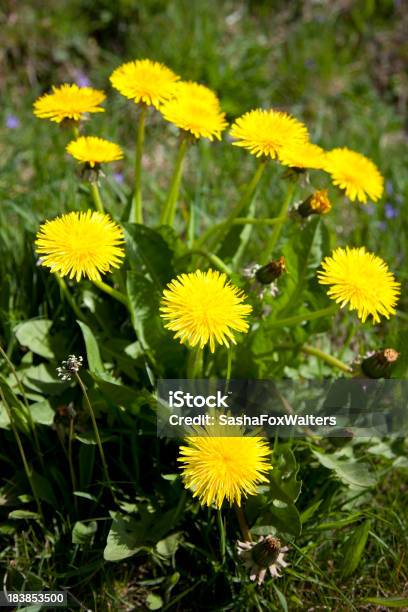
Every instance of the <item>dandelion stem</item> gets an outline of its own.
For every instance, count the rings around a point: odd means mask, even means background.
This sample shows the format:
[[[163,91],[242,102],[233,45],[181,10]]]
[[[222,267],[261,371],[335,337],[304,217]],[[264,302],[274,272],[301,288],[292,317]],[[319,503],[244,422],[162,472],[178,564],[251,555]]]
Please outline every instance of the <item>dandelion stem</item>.
[[[33,437],[34,441],[34,445],[42,468],[44,468],[44,464],[41,450],[37,433],[36,426],[33,419],[28,401],[23,385],[11,360],[7,354],[4,350],[0,344],[0,353],[5,360],[10,370],[11,371],[19,389],[23,399],[27,414],[27,420],[31,430]]]
[[[168,196],[165,205],[164,205],[160,219],[160,224],[165,225],[173,226],[176,208],[179,192],[184,161],[188,144],[187,138],[182,138],[180,144],[176,159],[174,171]]]
[[[232,225],[245,225],[249,224],[254,225],[269,225],[273,226],[280,223],[286,219],[286,215],[273,218],[261,218],[241,217],[235,218]]]
[[[95,181],[90,183],[90,188],[94,203],[97,211],[103,214],[105,213],[105,212],[98,185]]]
[[[242,507],[240,506],[235,502],[234,501],[234,506],[239,525],[244,541],[247,541],[252,542],[252,538]]]
[[[38,513],[43,523],[44,523],[44,518],[42,510],[41,503],[36,491],[32,476],[32,468],[29,466],[21,439],[18,431],[15,425],[13,418],[12,412],[4,395],[2,388],[0,386],[0,397],[5,408],[10,422],[10,425],[14,435],[20,454],[26,475],[30,485],[37,507]]]
[[[144,145],[145,129],[146,105],[141,103],[137,132],[135,158],[134,185],[134,192],[129,220],[139,224],[143,223],[142,199],[141,192],[141,185],[142,163],[143,149]]]
[[[95,435],[96,440],[101,458],[105,479],[108,485],[113,498],[114,502],[117,503],[116,497],[110,477],[101,439],[100,436],[98,427],[94,412],[85,386],[77,371],[75,375],[77,381],[80,386],[88,409],[91,419]]]
[[[337,368],[346,373],[351,374],[353,373],[353,369],[349,366],[337,358],[324,352],[317,348],[306,344],[301,346],[293,344],[279,344],[272,350],[262,353],[258,353],[254,356],[261,358],[271,355],[277,351],[293,350],[297,350],[316,357],[331,366]]]
[[[100,289],[124,305],[129,309],[129,304],[127,296],[104,282],[100,280],[92,280],[93,284]]]
[[[202,376],[203,364],[203,350],[200,346],[196,346],[190,351],[188,356],[187,371],[187,378],[194,380]]]
[[[331,355],[326,353],[319,349],[315,347],[305,344],[299,349],[306,354],[317,357],[319,359],[325,362],[329,365],[333,367],[337,368],[344,372],[349,374],[352,373],[352,368],[335,357]]]
[[[213,251],[215,254],[221,247],[224,239],[234,222],[245,209],[251,204],[252,200],[255,196],[258,185],[266,166],[266,161],[262,161],[258,166],[253,178],[247,186],[242,196],[236,205],[232,210],[225,221],[221,224],[210,228],[203,236],[198,243],[199,247],[205,243],[207,243],[208,250]]]
[[[220,548],[221,560],[223,564],[225,560],[226,547],[225,528],[222,515],[222,511],[219,507],[217,510],[217,520],[219,529],[220,541]]]
[[[280,320],[272,321],[268,324],[268,329],[274,328],[278,328],[286,326],[293,326],[301,323],[305,321],[309,321],[314,320],[321,318],[325,316],[329,316],[337,312],[338,308],[338,304],[334,304],[325,308],[316,311],[293,316],[286,318]]]
[[[221,271],[227,273],[225,274],[231,275],[232,271],[219,257],[213,254],[201,249],[193,249],[187,254],[195,254],[200,255],[204,257],[217,268]]]
[[[280,221],[275,226],[272,232],[260,259],[260,264],[266,264],[269,260],[272,255],[273,255],[273,251],[279,239],[282,228],[286,219],[290,204],[291,204],[293,199],[296,187],[296,182],[291,182],[288,187],[286,195],[279,215]]]
[[[55,276],[62,292],[69,304],[77,318],[82,321],[87,322],[87,318],[85,316],[81,311],[73,297],[70,292],[63,278],[57,273],[55,273]]]

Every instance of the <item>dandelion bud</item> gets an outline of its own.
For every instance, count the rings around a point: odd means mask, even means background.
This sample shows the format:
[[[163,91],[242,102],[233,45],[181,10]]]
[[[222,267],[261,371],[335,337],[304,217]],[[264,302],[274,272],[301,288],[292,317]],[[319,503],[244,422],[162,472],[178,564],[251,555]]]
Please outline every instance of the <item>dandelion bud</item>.
[[[329,199],[327,190],[320,190],[315,192],[310,196],[298,207],[296,211],[301,217],[306,218],[314,214],[323,215],[328,213],[331,209],[331,204]]]
[[[278,260],[272,260],[267,264],[263,266],[256,270],[255,275],[256,280],[261,284],[266,285],[272,283],[278,279],[286,270],[286,264],[285,259],[282,255]]]
[[[399,354],[394,348],[387,348],[376,352],[375,352],[367,356],[363,360],[361,364],[361,369],[364,375],[371,379],[384,378],[388,378],[389,376],[392,365],[397,361]]]

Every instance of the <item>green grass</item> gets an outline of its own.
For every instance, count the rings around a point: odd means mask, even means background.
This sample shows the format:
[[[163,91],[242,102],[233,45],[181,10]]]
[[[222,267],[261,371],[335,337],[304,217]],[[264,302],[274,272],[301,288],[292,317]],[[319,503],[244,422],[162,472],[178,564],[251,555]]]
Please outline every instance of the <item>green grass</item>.
[[[234,512],[225,507],[226,552],[222,562],[216,513],[200,507],[178,478],[177,443],[156,437],[155,404],[143,351],[125,309],[86,281],[68,286],[89,321],[91,330],[81,328],[51,275],[37,264],[32,241],[41,222],[64,211],[91,207],[90,192],[64,149],[72,134],[32,116],[32,101],[52,85],[85,74],[95,86],[108,90],[106,112],[91,119],[85,131],[110,138],[125,147],[125,160],[106,170],[101,186],[106,207],[116,219],[126,221],[130,201],[137,112],[107,84],[110,72],[125,60],[143,56],[163,61],[186,79],[198,80],[217,91],[230,121],[253,107],[274,105],[307,122],[314,140],[326,148],[348,145],[376,161],[386,180],[385,196],[379,205],[353,206],[316,173],[304,191],[329,186],[334,210],[318,227],[307,274],[307,288],[297,303],[285,305],[284,280],[278,318],[295,315],[299,308],[316,310],[329,303],[311,276],[330,245],[365,245],[385,259],[404,287],[406,283],[408,181],[404,105],[407,94],[403,32],[407,21],[403,4],[389,1],[333,2],[170,2],[151,0],[135,4],[125,0],[92,4],[74,0],[43,7],[32,1],[16,14],[1,13],[6,52],[2,56],[0,131],[0,343],[16,367],[35,420],[44,466],[35,450],[22,395],[5,360],[1,359],[0,387],[10,405],[34,478],[46,521],[24,513],[37,511],[13,433],[0,405],[0,457],[2,482],[0,490],[0,563],[10,589],[67,588],[80,603],[93,610],[171,609],[186,612],[190,610],[377,610],[408,607],[407,523],[407,440],[353,440],[339,450],[328,440],[276,441],[273,456],[278,482],[302,482],[301,493],[292,495],[285,519],[269,514],[261,504],[268,501],[267,491],[247,501],[245,512],[255,527],[268,525],[290,546],[289,567],[281,579],[256,587],[236,559],[235,542],[240,536]],[[239,344],[232,366],[236,378],[326,377],[338,375],[330,366],[298,350],[305,341],[348,363],[369,350],[391,345],[403,353],[394,376],[406,376],[407,300],[403,289],[397,316],[375,327],[345,313],[285,330],[268,326]],[[130,264],[138,271],[145,254],[163,282],[174,273],[194,269],[196,260],[185,253],[185,221],[189,207],[195,210],[194,238],[229,213],[256,169],[255,158],[231,145],[227,136],[219,143],[201,142],[188,152],[175,233],[148,234],[172,260],[162,262],[152,246],[137,243]],[[147,225],[154,229],[167,193],[176,151],[176,131],[153,112],[148,114],[143,177],[143,199]],[[184,377],[187,353],[162,331],[157,318],[157,288],[137,277],[138,289],[145,292],[145,317],[136,333],[145,332],[156,376]],[[115,505],[107,488],[83,397],[77,385],[60,383],[54,368],[70,353],[84,354],[88,363],[81,373],[95,411],[120,506]],[[277,215],[285,194],[282,169],[269,163],[260,185],[255,214],[260,217]],[[340,478],[337,471],[323,466],[312,452],[316,451],[368,469],[370,484],[356,488]],[[241,285],[241,266],[259,259],[270,231],[257,225],[232,278]],[[303,244],[310,229],[286,224],[280,245],[294,245],[291,256],[303,266]],[[50,331],[36,343],[31,327],[24,343],[16,335],[17,324],[39,319],[51,321]],[[113,531],[129,556],[114,562],[103,557],[109,532],[111,536]],[[212,374],[222,377],[226,373],[227,353],[221,348],[212,364]],[[17,116],[21,125],[15,129],[5,127],[8,116]],[[219,255],[232,266],[228,244]],[[126,268],[114,280],[124,290]],[[253,298],[256,317],[263,306]],[[123,184],[114,178],[123,171]]]

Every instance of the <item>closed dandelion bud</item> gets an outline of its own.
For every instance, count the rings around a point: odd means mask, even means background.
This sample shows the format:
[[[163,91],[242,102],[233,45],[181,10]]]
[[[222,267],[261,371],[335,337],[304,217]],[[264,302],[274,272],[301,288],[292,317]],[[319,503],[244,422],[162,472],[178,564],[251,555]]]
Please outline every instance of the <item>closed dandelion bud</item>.
[[[320,190],[315,192],[310,196],[298,207],[296,212],[302,217],[306,218],[314,214],[324,215],[328,213],[331,209],[331,204],[329,199],[327,190]]]
[[[278,260],[272,260],[267,264],[259,268],[255,273],[255,277],[258,282],[264,285],[270,284],[278,279],[286,270],[286,264],[285,259],[282,255]]]
[[[397,361],[399,354],[394,348],[387,348],[376,352],[366,357],[361,364],[361,369],[364,375],[371,379],[384,378],[388,378],[393,364]]]

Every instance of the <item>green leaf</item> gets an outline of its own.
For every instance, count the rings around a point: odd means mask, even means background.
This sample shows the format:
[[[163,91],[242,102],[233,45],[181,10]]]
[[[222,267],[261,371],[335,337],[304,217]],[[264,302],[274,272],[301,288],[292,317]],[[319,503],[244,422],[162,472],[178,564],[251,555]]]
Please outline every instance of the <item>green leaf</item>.
[[[81,329],[83,336],[85,344],[87,356],[88,365],[90,372],[100,373],[104,372],[104,367],[100,355],[98,344],[96,339],[93,333],[89,327],[84,323],[78,320],[77,322]]]
[[[302,484],[300,480],[296,480],[299,469],[294,455],[291,449],[287,446],[281,446],[273,456],[274,460],[274,468],[271,472],[270,477],[270,484],[271,494],[273,498],[278,499],[286,503],[290,504],[294,502],[298,499],[301,489]]]
[[[74,526],[72,532],[72,544],[78,544],[82,546],[89,546],[92,542],[95,534],[97,530],[97,522],[95,521],[83,522],[77,521]]]
[[[156,288],[156,290],[161,288],[170,281],[174,273],[172,265],[173,253],[168,244],[159,233],[146,226],[138,224],[126,223],[123,226],[125,231],[126,249],[128,259],[132,270],[136,271],[143,276],[148,277]]]
[[[361,603],[371,603],[379,606],[383,606],[389,608],[405,608],[408,604],[408,598],[398,598],[400,597],[392,598],[370,597],[361,600],[360,599]]]
[[[158,595],[151,593],[150,592],[147,596],[146,601],[147,608],[150,610],[157,610],[163,607],[163,602],[162,598]]]
[[[300,228],[298,224],[294,224],[289,235],[289,239],[285,243],[282,250],[286,263],[287,272],[280,280],[279,285],[280,291],[279,295],[274,301],[274,307],[270,319],[280,319],[295,313],[299,314],[299,308],[303,305],[304,292],[307,288],[310,279],[315,279],[316,270],[329,247],[330,240],[328,231],[319,217],[307,221],[304,227]],[[319,285],[314,289],[319,292]]]
[[[144,549],[149,550],[146,534],[148,529],[154,521],[155,515],[150,515],[144,516],[141,520],[137,520],[132,517],[116,513],[113,519],[111,527],[108,536],[106,546],[104,552],[104,559],[108,561],[118,561],[129,557]]]
[[[32,366],[22,371],[22,379],[25,385],[31,389],[47,395],[59,395],[64,389],[65,385],[57,376],[56,368],[43,363],[37,366]]]
[[[33,420],[37,423],[44,425],[53,425],[55,413],[47,399],[42,401],[31,404],[30,409]]]
[[[279,600],[281,606],[284,611],[284,612],[288,612],[288,608],[287,601],[284,595],[273,582],[272,584],[274,589],[276,593]]]
[[[55,507],[58,507],[57,501],[55,496],[54,491],[48,479],[35,472],[32,472],[31,478],[35,489],[39,498],[44,501]]]
[[[93,374],[92,377],[93,378],[104,395],[114,402],[119,405],[124,405],[129,404],[138,400],[141,394],[132,388],[111,380],[107,380],[103,377]]]
[[[26,519],[34,519],[38,521],[39,517],[38,513],[26,510],[14,510],[9,513],[8,518],[11,519],[19,519],[17,520]]]
[[[366,546],[367,541],[371,525],[371,520],[366,520],[363,524],[356,528],[354,532],[346,543],[344,550],[343,569],[342,576],[346,578],[352,574],[355,571],[359,564]]]
[[[51,347],[49,335],[49,332],[52,325],[52,321],[45,319],[28,320],[20,324],[14,330],[19,343],[23,346],[28,348],[33,352],[47,359],[51,359],[54,357],[54,353]]]
[[[178,365],[182,359],[183,351],[182,347],[172,337],[171,333],[164,328],[162,321],[159,315],[161,295],[152,281],[145,277],[141,274],[130,270],[127,275],[127,290],[132,312],[132,322],[139,341],[152,360],[160,364],[169,364],[178,370]]]
[[[337,459],[334,455],[330,456],[313,450],[314,455],[323,466],[333,471],[340,480],[345,484],[365,488],[375,485],[376,481],[375,477],[369,470],[369,464],[355,461]]]
[[[170,557],[174,555],[178,548],[181,541],[181,533],[175,533],[168,536],[164,539],[159,541],[156,545],[156,549],[159,554],[164,557]]]
[[[279,507],[270,502],[266,510],[263,511],[261,518],[257,521],[255,526],[250,530],[259,535],[264,535],[282,533],[297,537],[300,535],[302,528],[299,512],[294,504],[283,505]]]

